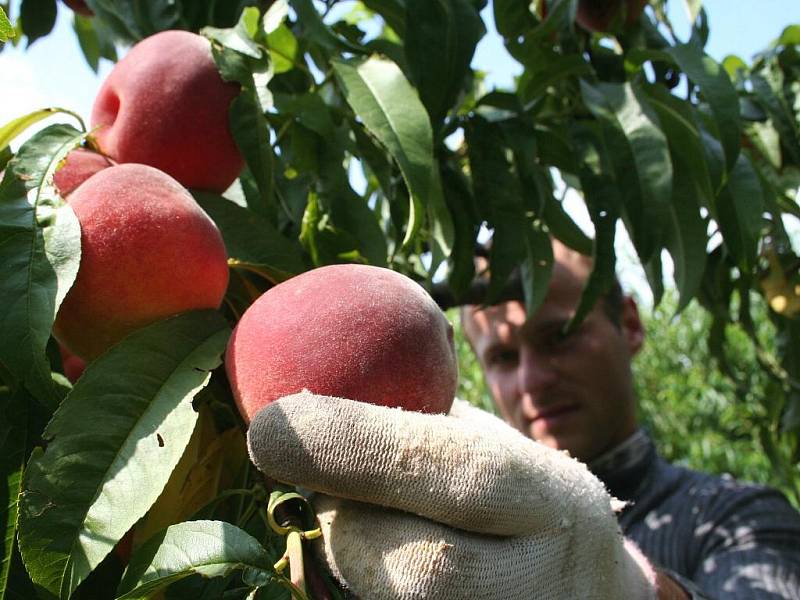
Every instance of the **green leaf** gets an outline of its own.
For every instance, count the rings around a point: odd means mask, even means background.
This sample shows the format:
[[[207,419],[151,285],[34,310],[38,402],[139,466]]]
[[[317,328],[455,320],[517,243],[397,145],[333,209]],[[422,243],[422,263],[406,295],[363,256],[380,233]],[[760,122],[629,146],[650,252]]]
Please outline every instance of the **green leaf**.
[[[584,287],[580,301],[572,318],[566,327],[567,332],[573,330],[591,310],[600,297],[609,290],[616,276],[614,242],[616,231],[616,224],[620,211],[621,200],[618,187],[611,173],[611,167],[607,162],[609,151],[604,145],[602,135],[597,125],[574,123],[571,135],[573,144],[576,149],[577,161],[581,165],[579,175],[587,208],[595,228],[595,235],[593,251],[593,269]]]
[[[702,7],[702,0],[684,0],[690,24],[695,22]]]
[[[533,315],[545,299],[553,269],[553,263],[552,242],[549,234],[540,228],[534,228],[526,237],[526,258],[522,264],[521,275],[526,307],[526,314]]]
[[[4,502],[0,506],[4,536],[4,543],[0,557],[0,599],[4,598],[8,584],[9,573],[16,537],[18,510],[18,498],[22,488],[22,477],[28,440],[28,408],[32,400],[28,397],[23,388],[19,388],[15,393],[8,389],[0,390],[0,412],[4,417],[0,422],[0,472],[3,478],[3,491],[0,495]]]
[[[319,197],[316,193],[312,192],[308,194],[308,201],[302,219],[301,231],[299,239],[310,255],[314,266],[319,266],[343,262],[355,262],[364,263],[369,262],[361,256],[358,250],[359,243],[357,238],[351,234],[336,227],[330,215],[330,211],[327,207],[323,207]]]
[[[472,0],[407,0],[406,27],[404,49],[410,76],[414,83],[435,127],[442,121],[464,87],[465,79],[470,71],[470,64],[477,44],[486,30]]]
[[[715,193],[705,155],[704,147],[700,131],[695,120],[691,105],[672,94],[662,86],[654,85],[645,87],[650,104],[658,114],[662,129],[669,143],[674,163],[679,160],[684,160],[687,169],[683,172],[694,180],[701,198],[707,206],[712,203]],[[677,175],[672,179],[677,182]]]
[[[78,41],[88,65],[96,74],[98,71],[100,58],[105,58],[115,62],[117,58],[116,51],[112,41],[109,38],[109,34],[104,26],[92,17],[86,17],[76,13],[73,16],[73,28],[76,34]]]
[[[626,222],[630,230],[638,253],[643,263],[648,261],[661,248],[663,225],[668,214],[671,200],[672,166],[667,140],[662,131],[657,114],[649,105],[641,91],[630,84],[599,83],[595,85],[581,79],[581,90],[584,101],[596,117],[605,125],[605,138],[619,188],[625,203]]]
[[[366,7],[382,16],[385,21],[400,38],[404,38],[405,34],[406,18],[405,0],[361,0]]]
[[[688,77],[699,86],[703,96],[710,106],[716,127],[716,133],[721,141],[725,155],[725,162],[727,170],[733,169],[739,153],[741,132],[738,97],[735,89],[726,71],[697,45],[686,44],[672,47],[666,49]]]
[[[781,36],[777,39],[778,44],[786,46],[793,45],[800,45],[800,25],[789,25],[782,31]]]
[[[800,134],[798,130],[797,115],[785,101],[782,94],[782,81],[777,81],[778,76],[765,70],[761,73],[753,73],[749,79],[755,94],[771,118],[772,123],[782,139],[784,148],[794,164],[800,164]]]
[[[89,5],[95,14],[94,19],[109,27],[115,38],[128,45],[132,44],[158,32],[171,29],[183,29],[184,22],[181,8],[187,3],[167,2],[120,2],[116,0],[89,0]]]
[[[490,281],[486,294],[485,303],[490,304],[496,301],[513,271],[527,257],[527,235],[533,232],[523,201],[520,181],[507,158],[506,145],[501,126],[476,115],[465,126],[465,137],[468,149],[475,198],[479,199],[482,216],[494,231],[490,253]]]
[[[1,6],[0,8],[0,43],[4,43],[10,39],[13,39],[15,36],[15,29],[9,20],[5,12]]]
[[[41,402],[52,410],[58,401],[50,376],[50,366],[44,353],[58,308],[77,275],[80,257],[80,232],[78,220],[72,211],[58,196],[51,183],[57,164],[85,136],[68,126],[54,125],[38,133],[22,146],[17,156],[9,163],[0,188],[0,262],[4,270],[0,285],[0,332],[0,363]]]
[[[315,7],[312,0],[287,0],[298,16],[298,21],[305,31],[307,39],[332,52],[347,52],[359,54],[365,54],[366,48],[353,43],[342,37],[336,35],[325,23]]]
[[[245,90],[232,102],[229,113],[231,132],[256,182],[261,198],[261,204],[250,207],[263,216],[271,215],[275,210],[275,188],[273,171],[274,159],[273,152],[269,138],[269,128],[259,103],[252,91]]]
[[[57,10],[56,0],[23,0],[20,7],[20,19],[23,31],[28,39],[28,47],[38,39],[47,35],[51,32],[56,22]]]
[[[763,203],[763,191],[755,169],[747,156],[743,154],[739,158],[729,177],[727,184],[720,192],[716,206],[716,214],[725,244],[740,269],[747,274],[756,266],[759,239],[761,238]]]
[[[156,591],[191,575],[197,574],[207,577],[221,577],[240,569],[247,580],[268,580],[273,572],[267,552],[256,539],[236,526],[220,521],[190,521],[171,526],[147,542],[134,554],[118,589],[118,600],[136,600],[148,598]]]
[[[517,0],[493,0],[492,4],[494,21],[498,32],[506,39],[513,39],[534,28],[537,24],[537,20],[533,15],[530,2],[520,2]]]
[[[75,117],[80,123],[84,130],[83,123],[79,116],[73,112],[62,108],[52,107],[34,111],[23,116],[12,120],[1,127],[0,128],[0,150],[4,150],[18,136],[34,124],[53,115],[61,113],[67,114]]]
[[[271,223],[254,212],[243,208],[224,198],[208,192],[194,191],[193,196],[203,209],[217,225],[223,237],[228,254],[228,262],[233,267],[253,271],[262,275],[274,283],[280,282],[304,271],[305,267],[302,258],[302,251],[299,245],[282,236]]]
[[[159,495],[188,442],[197,419],[191,400],[208,382],[211,370],[218,366],[230,332],[227,322],[215,310],[189,312],[137,331],[91,363],[45,429],[46,449],[36,448],[28,465],[20,507],[19,546],[32,580],[55,596],[66,600],[130,528],[147,511]]]
[[[746,73],[749,69],[744,60],[735,55],[727,55],[723,60],[721,64],[732,80],[733,80],[742,72]]]
[[[348,102],[369,131],[380,141],[398,164],[410,194],[409,215],[403,244],[406,248],[415,238],[422,225],[426,209],[432,211],[435,221],[433,237],[445,255],[449,255],[452,246],[453,228],[443,198],[437,163],[433,153],[433,137],[427,113],[419,98],[397,65],[385,59],[374,57],[369,59],[333,60],[332,64]]]
[[[699,203],[697,199],[700,194],[695,181],[687,171],[692,160],[688,158],[675,163],[675,177],[673,185],[673,201],[670,213],[673,223],[666,240],[666,246],[673,260],[675,282],[680,294],[676,314],[682,311],[697,294],[700,288],[705,270],[707,238],[707,221],[701,216]]]
[[[443,190],[448,207],[453,217],[454,227],[454,241],[453,252],[450,257],[451,264],[448,279],[449,286],[456,300],[460,300],[468,289],[475,275],[475,267],[473,255],[481,221],[479,217],[474,197],[464,174],[451,163],[447,162],[442,164],[442,174]]]
[[[289,28],[286,25],[282,24],[267,35],[267,44],[272,62],[273,69],[275,74],[279,74],[290,70],[294,67],[299,55],[299,47],[297,39]]]
[[[572,78],[591,73],[591,66],[578,54],[560,54],[549,48],[543,50],[538,48],[533,52],[529,52],[525,70],[520,80],[518,92],[521,100],[527,108],[540,101],[543,94],[547,91],[548,87],[553,86],[566,79]]]

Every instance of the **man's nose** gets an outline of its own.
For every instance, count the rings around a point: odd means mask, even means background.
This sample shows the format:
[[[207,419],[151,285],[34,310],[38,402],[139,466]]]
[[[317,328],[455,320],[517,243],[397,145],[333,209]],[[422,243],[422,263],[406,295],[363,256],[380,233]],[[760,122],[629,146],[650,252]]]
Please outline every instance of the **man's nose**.
[[[554,362],[552,358],[534,350],[529,348],[523,347],[520,352],[520,359],[518,371],[518,382],[521,392],[535,397],[544,392],[556,382],[557,378],[557,373]]]

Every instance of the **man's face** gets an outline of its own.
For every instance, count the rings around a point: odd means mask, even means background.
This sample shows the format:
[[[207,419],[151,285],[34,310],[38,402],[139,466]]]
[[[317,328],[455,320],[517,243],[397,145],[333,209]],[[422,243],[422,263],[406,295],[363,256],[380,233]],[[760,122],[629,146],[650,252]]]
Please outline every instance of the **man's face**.
[[[567,449],[572,456],[587,462],[624,440],[636,429],[635,400],[631,382],[630,359],[641,345],[643,333],[634,302],[626,298],[620,326],[612,323],[604,311],[603,301],[599,302],[576,331],[568,336],[562,334],[565,325],[574,313],[590,266],[585,259],[573,257],[562,264],[557,251],[553,275],[544,303],[531,318],[526,321],[524,307],[517,301],[483,309],[466,308],[472,313],[465,323],[465,328],[481,363],[498,409],[505,420],[528,436],[556,449]]]

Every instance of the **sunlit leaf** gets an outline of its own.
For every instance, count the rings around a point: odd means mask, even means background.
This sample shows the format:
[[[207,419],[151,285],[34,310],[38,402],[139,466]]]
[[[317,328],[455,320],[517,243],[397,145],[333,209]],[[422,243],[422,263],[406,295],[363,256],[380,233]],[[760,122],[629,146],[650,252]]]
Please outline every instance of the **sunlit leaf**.
[[[135,332],[90,364],[43,432],[47,445],[34,451],[26,470],[20,509],[19,546],[32,580],[55,596],[66,600],[138,519],[142,517],[159,495],[188,442],[197,418],[191,399],[210,380],[210,370],[218,366],[230,332],[226,321],[214,310],[186,313]]]
[[[15,30],[4,10],[1,6],[0,8],[0,43],[4,43],[10,39],[15,37]]]
[[[438,169],[433,153],[432,132],[428,115],[418,97],[397,65],[385,59],[374,57],[369,59],[337,60],[331,61],[348,102],[367,128],[387,149],[399,166],[410,194],[409,219],[403,241],[404,247],[414,240],[423,222],[426,210],[433,212],[437,219],[433,226],[433,236],[445,255],[449,255],[453,236],[452,225],[444,203]]]
[[[30,127],[40,121],[59,113],[67,114],[73,116],[82,124],[80,117],[73,112],[66,109],[56,107],[52,107],[34,111],[23,116],[16,118],[0,127],[0,150],[4,149],[17,137]]]

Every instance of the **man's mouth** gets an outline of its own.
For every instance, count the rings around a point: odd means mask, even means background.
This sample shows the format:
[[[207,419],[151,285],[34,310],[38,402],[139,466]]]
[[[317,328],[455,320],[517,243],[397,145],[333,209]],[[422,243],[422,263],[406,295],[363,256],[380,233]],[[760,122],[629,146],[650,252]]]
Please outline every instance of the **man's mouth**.
[[[568,404],[559,406],[549,407],[538,411],[536,416],[531,421],[532,424],[541,424],[547,427],[554,425],[578,410],[578,406],[575,404]]]

